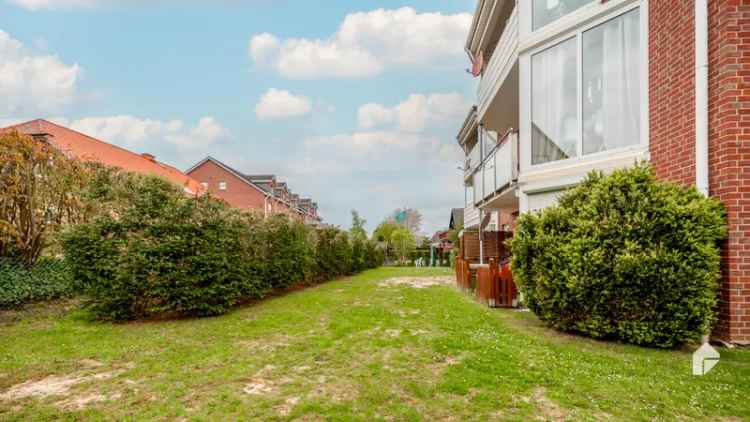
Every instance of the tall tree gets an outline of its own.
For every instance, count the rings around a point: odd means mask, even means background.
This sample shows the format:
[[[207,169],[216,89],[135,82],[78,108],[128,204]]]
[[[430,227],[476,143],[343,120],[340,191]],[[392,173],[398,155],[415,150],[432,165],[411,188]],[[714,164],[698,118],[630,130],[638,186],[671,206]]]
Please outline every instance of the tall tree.
[[[410,231],[405,228],[399,228],[392,233],[391,240],[393,246],[401,262],[405,263],[408,257],[416,248],[416,241]]]
[[[59,231],[66,224],[81,222],[84,218],[86,209],[82,196],[83,189],[87,185],[89,170],[79,162],[68,158],[43,141],[13,131],[0,135],[0,208],[0,257],[13,259],[28,266],[33,265],[50,241],[53,234]]]
[[[392,216],[392,220],[400,225],[410,231],[413,236],[419,235],[421,229],[422,219],[422,215],[418,210],[410,208],[400,208],[395,210]]]
[[[392,248],[392,241],[391,243],[392,234],[397,230],[403,228],[390,218],[380,223],[373,233],[373,240],[377,241],[383,246],[386,260],[390,259],[389,258],[389,252]]]
[[[366,223],[366,220],[360,217],[359,213],[355,210],[351,210],[352,218],[352,222],[351,227],[349,231],[353,239],[361,240],[363,241],[367,240],[367,233],[364,227]]]

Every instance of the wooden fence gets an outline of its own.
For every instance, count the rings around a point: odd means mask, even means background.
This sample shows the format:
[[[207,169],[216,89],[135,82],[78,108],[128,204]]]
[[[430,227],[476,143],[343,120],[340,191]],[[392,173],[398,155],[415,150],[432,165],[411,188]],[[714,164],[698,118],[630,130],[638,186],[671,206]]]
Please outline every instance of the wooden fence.
[[[495,260],[490,260],[490,264],[477,266],[476,298],[480,303],[484,303],[491,307],[513,307],[517,306],[518,300],[518,291],[513,280],[508,264],[499,268]]]
[[[472,282],[473,276],[469,261],[460,258],[456,258],[456,275],[457,285],[460,289],[468,291],[472,289]]]

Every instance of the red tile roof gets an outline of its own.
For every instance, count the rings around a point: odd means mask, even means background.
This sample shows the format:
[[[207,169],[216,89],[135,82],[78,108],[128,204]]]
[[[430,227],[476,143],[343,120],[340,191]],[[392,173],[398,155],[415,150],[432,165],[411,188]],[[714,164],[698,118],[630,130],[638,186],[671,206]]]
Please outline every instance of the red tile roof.
[[[67,155],[81,160],[98,162],[105,165],[143,174],[159,176],[183,187],[189,193],[193,194],[203,192],[203,188],[200,183],[173,167],[155,160],[154,156],[149,154],[138,154],[70,129],[42,119],[38,119],[1,129],[0,132],[15,130],[28,135],[49,135],[48,140],[51,144]]]

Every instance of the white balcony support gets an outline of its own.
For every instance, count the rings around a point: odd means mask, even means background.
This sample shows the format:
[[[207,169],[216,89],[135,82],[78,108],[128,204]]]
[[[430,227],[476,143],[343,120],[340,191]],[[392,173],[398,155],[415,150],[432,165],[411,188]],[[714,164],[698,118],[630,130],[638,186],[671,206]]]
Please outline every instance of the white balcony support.
[[[518,6],[516,5],[513,10],[504,29],[499,42],[494,51],[482,76],[478,90],[478,101],[477,109],[479,121],[482,121],[483,117],[497,93],[518,59]]]

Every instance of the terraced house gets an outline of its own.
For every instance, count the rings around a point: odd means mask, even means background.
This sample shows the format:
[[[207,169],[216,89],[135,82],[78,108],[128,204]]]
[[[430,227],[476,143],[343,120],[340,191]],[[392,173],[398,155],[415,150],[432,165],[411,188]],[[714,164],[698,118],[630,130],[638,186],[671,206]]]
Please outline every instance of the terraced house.
[[[159,177],[181,187],[187,195],[202,195],[205,191],[198,182],[176,168],[157,160],[154,155],[147,153],[139,154],[58,124],[42,119],[37,119],[0,129],[0,133],[14,130],[20,133],[31,136],[38,141],[46,142],[70,158],[75,158],[82,161],[99,163],[111,167],[146,175]]]
[[[275,175],[248,175],[233,168],[212,157],[207,157],[185,172],[190,176],[199,181],[206,191],[215,196],[221,198],[230,205],[242,210],[260,212],[267,216],[275,214],[285,214],[311,225],[317,225],[322,221],[318,213],[318,205],[310,199],[302,198],[290,191],[287,183],[278,181]]]
[[[458,141],[465,153],[465,227],[470,230],[511,230],[515,215],[551,205],[565,188],[575,185],[592,169],[608,170],[631,165],[640,160],[650,160],[659,178],[697,187],[702,193],[720,198],[727,207],[730,237],[723,247],[721,319],[714,336],[736,343],[750,343],[750,36],[750,0],[479,0],[466,46],[474,75],[479,78],[476,101],[459,132]]]

